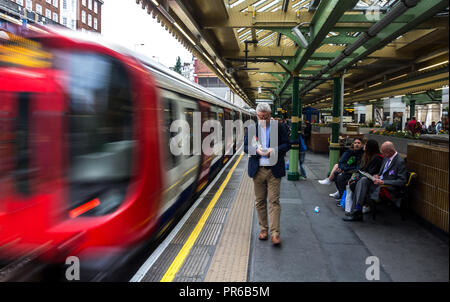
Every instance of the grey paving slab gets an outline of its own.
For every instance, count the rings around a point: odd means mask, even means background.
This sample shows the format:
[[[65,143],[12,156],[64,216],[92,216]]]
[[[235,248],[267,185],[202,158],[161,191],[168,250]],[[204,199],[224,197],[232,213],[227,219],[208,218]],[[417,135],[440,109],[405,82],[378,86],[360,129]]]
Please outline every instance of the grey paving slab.
[[[279,249],[271,245],[270,241],[261,241],[257,239],[259,229],[255,212],[252,227],[252,238],[249,267],[248,281],[331,281],[358,282],[367,281],[366,272],[372,263],[365,263],[369,256],[376,256],[380,263],[380,281],[449,281],[449,254],[448,241],[437,237],[412,219],[402,221],[396,210],[380,205],[376,221],[372,220],[370,214],[366,215],[363,222],[346,222],[342,220],[344,213],[328,195],[336,191],[336,187],[320,185],[316,180],[325,178],[328,170],[328,157],[307,152],[305,166],[308,180],[291,182],[284,178],[281,185],[281,233],[282,245]],[[313,212],[316,206],[320,207],[320,213]]]

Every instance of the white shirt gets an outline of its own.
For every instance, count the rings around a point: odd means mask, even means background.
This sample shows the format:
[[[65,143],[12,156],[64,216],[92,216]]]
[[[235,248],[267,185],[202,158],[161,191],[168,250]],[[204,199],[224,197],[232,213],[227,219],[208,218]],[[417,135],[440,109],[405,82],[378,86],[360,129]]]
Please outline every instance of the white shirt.
[[[263,149],[267,149],[269,148],[270,134],[270,124],[268,124],[265,129],[259,126],[258,125],[259,129],[258,130],[260,142],[262,146]],[[268,156],[261,156],[259,160],[259,166],[270,166],[270,161]]]

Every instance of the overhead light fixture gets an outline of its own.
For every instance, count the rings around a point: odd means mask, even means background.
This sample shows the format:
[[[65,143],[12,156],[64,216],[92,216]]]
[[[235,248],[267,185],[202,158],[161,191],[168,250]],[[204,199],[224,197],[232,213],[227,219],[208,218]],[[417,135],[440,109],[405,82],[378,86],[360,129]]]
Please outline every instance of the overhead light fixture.
[[[152,2],[156,5],[154,6],[159,6],[159,4],[156,0],[152,0]]]
[[[306,39],[302,33],[299,28],[299,27],[304,24],[302,23],[292,29],[292,31],[294,34],[298,39],[300,43],[303,48],[307,48],[309,45],[308,41]]]
[[[383,83],[381,82],[377,82],[379,83],[376,83],[372,85],[368,86],[369,88],[377,86]]]
[[[402,77],[407,76],[407,74],[404,74],[399,76],[389,79],[391,80],[394,80]]]
[[[419,72],[425,70],[429,69],[445,64],[449,62],[448,60],[446,61],[432,65],[418,70]]]
[[[175,22],[174,24],[182,33],[195,47],[196,45],[196,41],[195,43],[186,32]]]
[[[214,64],[213,60],[207,55],[207,54],[203,53],[204,56],[213,66]]]

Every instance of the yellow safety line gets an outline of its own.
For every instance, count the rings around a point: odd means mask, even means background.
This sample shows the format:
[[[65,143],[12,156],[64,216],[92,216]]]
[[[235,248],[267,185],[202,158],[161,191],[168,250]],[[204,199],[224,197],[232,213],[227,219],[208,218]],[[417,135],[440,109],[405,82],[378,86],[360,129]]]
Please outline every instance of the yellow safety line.
[[[196,226],[192,232],[176,257],[160,281],[161,282],[172,282],[176,274],[179,270],[184,262],[204,226],[204,225],[212,210],[216,203],[220,197],[224,189],[228,183],[236,167],[242,158],[244,153],[242,153],[236,162],[228,173],[227,177],[221,185],[219,189],[215,194],[202,216]]]

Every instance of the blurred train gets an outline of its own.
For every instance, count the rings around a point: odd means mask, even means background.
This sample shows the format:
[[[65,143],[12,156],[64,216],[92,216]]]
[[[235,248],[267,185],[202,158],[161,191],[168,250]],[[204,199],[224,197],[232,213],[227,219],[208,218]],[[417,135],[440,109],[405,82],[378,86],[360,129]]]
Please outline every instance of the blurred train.
[[[15,259],[34,254],[41,262],[64,263],[67,256],[77,256],[92,263],[119,256],[149,240],[159,237],[186,210],[217,174],[231,157],[224,151],[236,152],[239,148],[235,133],[231,139],[222,134],[222,148],[211,155],[173,155],[169,148],[169,140],[177,134],[169,131],[173,120],[181,119],[189,122],[192,142],[194,113],[201,112],[201,121],[216,120],[224,127],[225,120],[243,120],[255,119],[254,112],[243,110],[215,96],[208,91],[161,65],[128,50],[98,42],[99,37],[91,38],[74,32],[68,33],[50,29],[41,29],[20,35],[2,31],[0,39],[0,259]],[[202,132],[202,139],[209,134]]]

